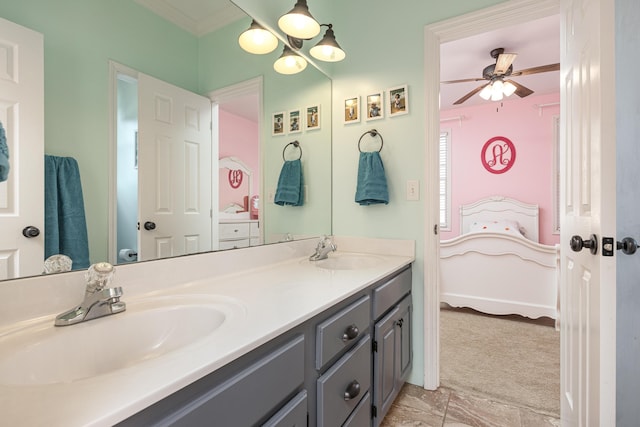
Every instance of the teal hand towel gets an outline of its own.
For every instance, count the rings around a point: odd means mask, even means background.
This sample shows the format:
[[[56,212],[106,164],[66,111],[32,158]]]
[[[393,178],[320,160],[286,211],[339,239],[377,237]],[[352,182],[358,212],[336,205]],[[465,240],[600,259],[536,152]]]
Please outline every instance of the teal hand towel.
[[[303,206],[303,178],[301,160],[297,159],[298,160],[289,160],[284,162],[279,178],[274,201],[277,205],[283,206],[287,205],[294,206]]]
[[[361,205],[384,204],[388,204],[389,198],[386,178],[383,164],[379,152],[360,152],[357,181],[357,186],[355,198],[356,203]]]
[[[7,181],[10,167],[9,160],[9,152],[7,143],[5,129],[0,121],[0,182]]]
[[[54,254],[63,254],[68,256],[73,260],[72,269],[84,269],[89,267],[89,248],[83,197],[79,170],[77,161],[70,157],[61,157],[45,155],[45,259]]]

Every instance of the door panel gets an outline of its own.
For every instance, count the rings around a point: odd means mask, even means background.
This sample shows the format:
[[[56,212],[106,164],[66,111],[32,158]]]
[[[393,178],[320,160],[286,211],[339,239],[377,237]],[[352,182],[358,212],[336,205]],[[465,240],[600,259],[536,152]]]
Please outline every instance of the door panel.
[[[44,251],[44,91],[43,36],[39,33],[0,18],[0,118],[6,133],[10,167],[8,179],[0,184],[0,276],[0,280],[41,274],[43,270]],[[40,233],[37,237],[27,238],[21,233],[26,226],[38,227]]]
[[[145,260],[180,255],[211,250],[212,223],[211,218],[211,173],[212,169],[211,146],[211,104],[209,99],[145,75],[139,74],[139,220],[142,225],[149,221],[155,224],[155,228],[148,230],[141,226],[139,233],[139,260]]]

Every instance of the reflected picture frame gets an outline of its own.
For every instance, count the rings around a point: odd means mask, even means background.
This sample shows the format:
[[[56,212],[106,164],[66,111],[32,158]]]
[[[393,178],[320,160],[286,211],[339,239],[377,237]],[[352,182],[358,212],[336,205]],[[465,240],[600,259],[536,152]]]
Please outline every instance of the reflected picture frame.
[[[272,124],[271,122],[272,136],[285,135],[285,112],[276,112],[272,114]]]
[[[305,114],[304,118],[305,130],[316,130],[321,128],[321,113],[319,104],[316,104],[305,107]]]
[[[343,116],[344,124],[348,124],[357,123],[361,121],[360,114],[360,96],[352,96],[344,99],[344,105]]]
[[[303,128],[301,109],[293,109],[288,112],[288,117],[287,124],[288,134],[294,134],[301,133]]]
[[[384,118],[384,93],[382,90],[378,90],[371,93],[366,96],[366,117],[365,115],[367,121],[379,120]]]
[[[387,106],[387,112],[389,117],[393,117],[401,115],[409,114],[409,102],[408,87],[406,84],[389,88],[386,92],[387,92],[386,102]]]

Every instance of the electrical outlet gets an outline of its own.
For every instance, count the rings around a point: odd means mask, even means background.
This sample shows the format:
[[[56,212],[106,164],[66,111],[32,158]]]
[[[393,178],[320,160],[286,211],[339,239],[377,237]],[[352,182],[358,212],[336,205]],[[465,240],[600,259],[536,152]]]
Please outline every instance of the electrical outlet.
[[[417,180],[409,180],[407,181],[406,190],[406,199],[409,201],[418,201],[419,199],[419,181]]]

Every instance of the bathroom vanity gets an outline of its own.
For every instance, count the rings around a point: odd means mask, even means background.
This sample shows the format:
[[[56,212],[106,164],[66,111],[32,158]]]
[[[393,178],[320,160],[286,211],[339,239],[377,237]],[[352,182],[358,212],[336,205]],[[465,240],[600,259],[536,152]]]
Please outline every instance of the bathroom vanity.
[[[90,376],[90,369],[82,375],[77,372],[84,360],[78,359],[68,371],[69,381],[62,377],[52,378],[46,368],[26,377],[5,372],[3,353],[0,349],[0,397],[5,422],[23,425],[153,425],[378,426],[408,375],[412,360],[411,264],[414,259],[413,242],[350,238],[335,238],[339,249],[326,260],[309,262],[316,240],[304,241],[203,255],[200,260],[188,257],[118,267],[117,286],[123,286],[127,312],[53,330],[55,334],[81,334],[83,329],[96,331],[106,344],[103,352],[95,355],[97,363],[110,346],[118,348],[120,335],[134,334],[136,316],[143,324],[153,310],[158,314],[150,324],[162,324],[165,318],[174,324],[184,344],[164,351],[163,346],[177,338],[167,332],[154,349],[134,360],[123,360]],[[11,336],[34,326],[46,329],[51,318],[45,316],[4,325],[0,333],[0,344],[11,344]],[[201,333],[189,341],[189,331],[215,321],[212,332]],[[233,267],[245,264],[246,257],[261,260],[254,269],[235,271]],[[131,355],[136,353],[141,338],[129,344]],[[161,334],[153,327],[144,327],[147,335]],[[150,279],[167,281],[166,288]],[[128,354],[126,346],[116,354]],[[55,358],[55,351],[50,351],[48,358]],[[63,290],[72,285],[58,284]]]

